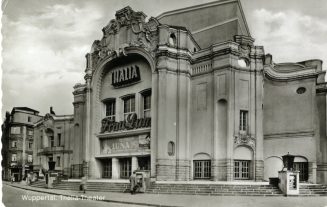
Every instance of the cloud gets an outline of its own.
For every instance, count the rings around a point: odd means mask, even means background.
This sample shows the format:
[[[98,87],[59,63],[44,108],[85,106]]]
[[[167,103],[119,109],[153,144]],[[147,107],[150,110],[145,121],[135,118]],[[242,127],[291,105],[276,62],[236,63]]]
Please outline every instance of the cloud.
[[[3,59],[3,110],[11,110],[12,107],[21,105],[33,107],[38,110],[45,110],[50,105],[57,105],[62,110],[58,114],[68,113],[72,113],[72,88],[75,82],[83,82],[83,73],[85,69],[85,54],[90,51],[90,47],[95,37],[101,37],[101,12],[97,12],[98,8],[91,4],[86,4],[82,7],[78,7],[73,4],[56,4],[39,8],[38,13],[12,18],[4,15],[2,20],[3,24],[2,32],[3,36],[3,51],[2,55]],[[36,101],[35,97],[41,98]]]
[[[252,35],[256,40],[256,44],[263,45],[266,53],[270,53],[273,55],[275,62],[295,62],[310,59],[320,59],[324,60],[324,63],[327,63],[327,51],[323,48],[327,48],[327,25],[326,20],[303,14],[299,12],[293,11],[274,12],[264,9],[254,10],[250,18],[252,30]]]

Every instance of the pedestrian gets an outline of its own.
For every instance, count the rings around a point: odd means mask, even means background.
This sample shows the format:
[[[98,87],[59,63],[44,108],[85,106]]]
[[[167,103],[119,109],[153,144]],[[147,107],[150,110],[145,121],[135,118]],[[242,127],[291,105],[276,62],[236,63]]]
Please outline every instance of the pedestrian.
[[[11,185],[15,180],[15,178],[13,174],[11,176]]]
[[[87,181],[86,176],[83,176],[81,180],[80,190],[84,192],[82,193],[86,193],[86,183]]]
[[[135,194],[136,191],[138,187],[136,179],[136,171],[133,171],[132,175],[130,177],[130,181],[131,185],[130,188],[130,192],[132,195]]]

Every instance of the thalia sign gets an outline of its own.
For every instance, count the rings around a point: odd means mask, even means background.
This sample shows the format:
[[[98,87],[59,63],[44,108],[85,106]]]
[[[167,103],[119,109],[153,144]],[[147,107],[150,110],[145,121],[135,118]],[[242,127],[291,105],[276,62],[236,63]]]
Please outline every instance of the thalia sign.
[[[121,68],[117,69],[112,72],[112,85],[115,87],[119,87],[124,85],[129,84],[140,81],[140,70],[138,66],[136,65],[132,66],[134,65],[123,68]]]

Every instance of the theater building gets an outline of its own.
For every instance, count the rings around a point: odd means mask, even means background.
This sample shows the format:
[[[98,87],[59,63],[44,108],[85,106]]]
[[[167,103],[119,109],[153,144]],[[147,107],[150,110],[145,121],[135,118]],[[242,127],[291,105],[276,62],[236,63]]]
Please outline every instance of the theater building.
[[[322,60],[311,60],[295,63],[275,63],[271,54],[265,54],[264,47],[255,45],[254,40],[251,36],[240,2],[236,0],[228,1],[218,1],[168,12],[147,19],[145,14],[127,7],[116,12],[116,16],[102,29],[103,35],[102,40],[95,40],[86,58],[85,83],[74,85],[74,116],[72,120],[72,128],[75,139],[83,158],[76,160],[76,164],[84,164],[85,172],[90,179],[127,179],[135,169],[146,170],[153,180],[185,181],[203,179],[218,181],[248,180],[261,181],[275,176],[283,168],[281,157],[288,153],[296,155],[294,167],[300,171],[301,181],[315,183],[327,183],[326,150],[326,85],[324,81],[325,73],[322,69]]]

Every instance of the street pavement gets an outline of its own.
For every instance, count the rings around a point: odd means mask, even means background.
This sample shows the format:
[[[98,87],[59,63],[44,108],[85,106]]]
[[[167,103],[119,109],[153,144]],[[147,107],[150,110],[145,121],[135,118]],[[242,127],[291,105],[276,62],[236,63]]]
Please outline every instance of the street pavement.
[[[78,199],[78,201],[76,197],[67,197],[59,195],[54,195],[32,191],[22,189],[6,185],[3,185],[3,198],[2,203],[7,207],[66,207],[121,207],[125,206],[132,207],[140,207],[140,205],[134,205],[114,203],[102,202],[92,200],[88,200],[88,195],[83,199]],[[43,198],[45,200],[39,200]]]
[[[85,206],[141,206],[197,206],[204,207],[208,206],[227,207],[304,207],[327,207],[327,197],[263,197],[253,196],[249,197],[243,196],[209,196],[191,195],[141,194],[131,195],[127,193],[99,192],[89,191],[84,195],[94,197],[104,197],[106,202],[99,200],[95,201],[83,200],[75,201],[77,200],[64,201],[60,200],[40,201],[36,202],[28,201],[23,201],[19,196],[23,193],[31,193],[31,195],[54,195],[58,196],[63,195],[69,196],[74,198],[85,194],[75,191],[60,190],[52,189],[44,189],[32,187],[20,184],[14,184],[15,190],[13,187],[7,186],[11,184],[5,182],[3,190],[3,199],[4,203],[13,203],[15,204],[10,206],[22,206],[22,204],[26,207],[31,203],[33,207],[40,206],[61,206],[76,206],[80,207]],[[25,190],[19,189],[24,188]]]

